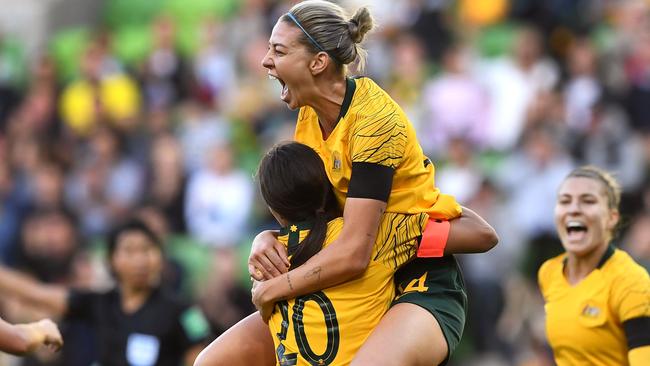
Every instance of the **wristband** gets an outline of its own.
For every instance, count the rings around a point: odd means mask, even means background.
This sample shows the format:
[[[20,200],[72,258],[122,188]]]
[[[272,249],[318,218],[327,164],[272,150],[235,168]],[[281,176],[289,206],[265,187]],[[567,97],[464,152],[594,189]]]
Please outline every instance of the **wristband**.
[[[443,256],[450,230],[450,221],[433,219],[429,219],[422,236],[419,247],[417,251],[417,258],[426,258],[441,257]]]

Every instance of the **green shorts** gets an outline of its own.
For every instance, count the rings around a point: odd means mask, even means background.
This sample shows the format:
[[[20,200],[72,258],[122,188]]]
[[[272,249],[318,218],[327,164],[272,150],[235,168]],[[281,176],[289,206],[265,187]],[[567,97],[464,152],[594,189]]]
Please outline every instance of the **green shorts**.
[[[465,285],[459,265],[452,255],[439,258],[416,258],[397,271],[394,277],[397,290],[397,295],[392,304],[405,303],[411,303],[419,306],[430,312],[439,323],[447,343],[449,351],[447,358],[443,364],[444,365],[458,345],[462,336],[467,312],[467,297],[465,289]]]

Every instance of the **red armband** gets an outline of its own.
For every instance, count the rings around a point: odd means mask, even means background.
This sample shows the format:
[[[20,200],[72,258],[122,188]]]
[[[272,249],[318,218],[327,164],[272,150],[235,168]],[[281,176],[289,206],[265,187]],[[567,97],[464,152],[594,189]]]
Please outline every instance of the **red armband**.
[[[422,258],[443,257],[450,229],[450,225],[449,221],[444,220],[429,219],[422,236],[419,247],[417,251],[417,257]]]

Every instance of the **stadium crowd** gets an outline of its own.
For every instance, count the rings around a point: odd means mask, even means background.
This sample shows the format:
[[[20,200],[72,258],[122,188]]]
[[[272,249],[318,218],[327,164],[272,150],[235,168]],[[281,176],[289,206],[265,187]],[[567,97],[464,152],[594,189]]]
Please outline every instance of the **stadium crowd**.
[[[0,262],[46,283],[96,290],[111,286],[110,271],[104,263],[106,235],[133,215],[148,224],[165,243],[164,285],[200,305],[209,322],[213,338],[252,311],[246,262],[253,234],[276,225],[260,199],[253,176],[261,155],[276,142],[291,139],[296,116],[280,99],[281,88],[261,65],[272,24],[294,2],[278,0],[150,0],[144,1],[104,0],[103,21],[93,27],[68,28],[51,35],[47,49],[28,57],[9,33],[0,38]],[[380,26],[367,43],[371,57],[366,72],[403,107],[418,131],[418,138],[428,156],[437,163],[436,186],[485,218],[497,230],[501,242],[487,254],[461,256],[469,293],[469,318],[461,348],[450,365],[553,365],[552,355],[545,339],[542,299],[535,280],[541,263],[562,251],[554,226],[553,213],[558,184],[577,165],[592,164],[614,172],[623,186],[622,223],[616,243],[650,272],[650,1],[411,0],[407,1],[344,0],[346,9],[369,4]],[[43,353],[20,360],[0,354],[0,365],[88,365],[93,356],[92,335],[84,324],[63,321],[62,330],[66,345],[59,354]],[[42,319],[43,313],[2,294],[0,301],[0,317],[15,323]]]

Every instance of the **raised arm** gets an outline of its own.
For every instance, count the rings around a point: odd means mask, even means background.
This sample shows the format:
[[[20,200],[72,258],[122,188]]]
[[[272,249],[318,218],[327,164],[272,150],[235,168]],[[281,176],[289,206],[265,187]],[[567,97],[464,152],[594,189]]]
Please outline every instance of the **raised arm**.
[[[446,254],[475,253],[480,253],[485,252],[491,249],[497,244],[499,239],[496,232],[483,218],[467,207],[463,207],[462,215],[458,218],[450,221],[449,237],[448,237],[444,252]]]
[[[44,319],[36,322],[24,324],[19,324],[13,325],[0,318],[0,351],[6,352],[16,355],[24,355],[32,352],[41,345],[52,346],[56,351],[62,346],[63,342],[61,335],[55,323],[48,319]]]
[[[37,306],[46,310],[50,316],[62,316],[67,311],[68,305],[68,290],[63,286],[43,284],[23,274],[0,265],[0,293],[9,294],[19,297],[21,301]]]
[[[344,216],[344,225],[339,237],[300,267],[279,276],[258,284],[255,289],[253,296],[253,302],[257,305],[267,304],[286,298],[291,298],[323,289],[349,280],[363,273],[368,265],[377,233],[381,217],[386,207],[386,203],[378,200],[358,198],[348,198],[345,205]],[[261,314],[266,318],[267,314]]]

